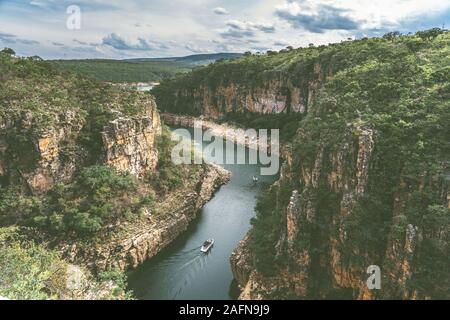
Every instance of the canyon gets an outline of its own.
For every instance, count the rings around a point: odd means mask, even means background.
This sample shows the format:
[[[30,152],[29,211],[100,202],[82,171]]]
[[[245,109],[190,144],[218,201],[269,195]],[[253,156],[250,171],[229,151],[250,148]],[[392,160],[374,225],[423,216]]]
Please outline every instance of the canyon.
[[[215,121],[226,121],[229,115],[248,121],[267,115],[304,113],[294,137],[285,142],[283,154],[284,163],[279,180],[259,202],[253,228],[232,254],[230,260],[234,276],[241,290],[241,299],[432,299],[448,297],[449,277],[446,271],[448,261],[450,192],[448,176],[448,136],[443,129],[448,118],[448,81],[436,80],[435,90],[424,89],[430,85],[419,82],[426,76],[414,66],[427,66],[439,73],[440,58],[448,61],[448,32],[431,41],[408,36],[392,44],[382,39],[367,39],[317,48],[291,50],[272,55],[251,55],[239,60],[218,63],[162,84],[154,92],[160,108],[165,112],[188,115],[179,123],[189,122],[189,115]],[[366,284],[368,266],[377,265],[381,271],[382,290],[370,290]],[[434,134],[428,134],[429,127],[421,119],[430,119],[432,113],[437,115]],[[409,103],[413,97],[425,101],[423,105]],[[397,88],[417,88],[395,94]],[[395,71],[400,64],[403,72]]]
[[[216,62],[163,82],[149,94],[123,90],[70,75],[62,75],[40,62],[0,54],[0,66],[9,80],[0,85],[4,108],[0,109],[0,231],[17,224],[21,236],[59,253],[76,279],[82,277],[74,268],[80,266],[93,276],[112,271],[123,272],[137,268],[166,249],[199,218],[198,211],[213,198],[215,191],[230,180],[233,185],[219,200],[241,205],[226,197],[248,191],[249,198],[239,197],[247,205],[256,204],[254,212],[245,206],[245,221],[232,221],[251,228],[229,257],[232,275],[240,290],[240,299],[262,300],[267,299],[448,299],[450,283],[448,272],[450,235],[449,95],[450,38],[448,31],[442,30],[427,37],[411,34],[392,39],[383,38],[363,39],[324,46],[284,50],[278,53],[246,55],[237,60]],[[280,155],[283,161],[278,180],[266,189],[252,189],[247,176],[256,168],[233,168],[241,175],[233,180],[227,170],[212,164],[174,168],[170,160],[170,132],[162,124],[192,128],[198,120],[215,135],[249,148],[260,145],[228,130],[252,127],[280,129],[284,133]],[[368,270],[374,266],[381,271],[381,290],[367,286]],[[170,298],[177,297],[189,281],[183,275],[180,290],[166,293]],[[198,249],[188,241],[182,246],[187,256]],[[3,235],[1,245],[11,250],[15,244],[7,244],[11,237]],[[224,275],[221,286],[229,290],[229,277]],[[197,261],[180,260],[183,267]],[[216,204],[213,211],[219,212],[224,203]]]

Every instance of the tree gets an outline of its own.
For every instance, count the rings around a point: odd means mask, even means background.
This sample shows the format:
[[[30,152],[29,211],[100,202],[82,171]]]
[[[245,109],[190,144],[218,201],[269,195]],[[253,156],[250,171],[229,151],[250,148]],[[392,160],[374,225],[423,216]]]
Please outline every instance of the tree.
[[[16,54],[14,50],[10,48],[4,48],[4,49],[0,51],[0,53],[6,54],[12,56]]]
[[[36,55],[29,57],[30,60],[35,61],[42,61],[44,60],[40,57]]]
[[[384,35],[383,34],[383,39],[385,39],[389,41],[393,41],[397,38],[401,36],[401,33],[398,31],[392,31],[394,32],[389,32]]]
[[[434,39],[441,34],[442,34],[446,31],[440,28],[433,28],[431,29],[417,32],[416,35],[420,37],[423,40],[427,40],[429,41]]]

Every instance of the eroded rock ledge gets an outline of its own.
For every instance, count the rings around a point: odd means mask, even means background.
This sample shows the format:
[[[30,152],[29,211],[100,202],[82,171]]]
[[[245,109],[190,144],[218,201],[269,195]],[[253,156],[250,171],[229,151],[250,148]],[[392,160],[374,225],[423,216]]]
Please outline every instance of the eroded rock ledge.
[[[199,211],[212,197],[215,191],[222,185],[228,182],[230,178],[230,173],[221,167],[214,165],[204,165],[197,176],[186,182],[183,188],[167,195],[163,200],[158,203],[152,212],[147,214],[145,218],[137,221],[120,226],[119,230],[115,229],[113,233],[99,239],[95,242],[87,244],[73,243],[66,243],[60,247],[66,259],[72,263],[84,265],[95,272],[100,272],[105,270],[118,269],[122,271],[134,268],[156,255],[187,229],[188,225],[197,215]]]
[[[138,118],[120,117],[109,123],[104,129],[102,135],[105,163],[123,172],[127,172],[139,178],[144,176],[146,172],[155,170],[158,160],[158,151],[155,145],[156,137],[161,134],[161,128],[160,117],[155,104],[152,104],[147,110],[147,114]]]

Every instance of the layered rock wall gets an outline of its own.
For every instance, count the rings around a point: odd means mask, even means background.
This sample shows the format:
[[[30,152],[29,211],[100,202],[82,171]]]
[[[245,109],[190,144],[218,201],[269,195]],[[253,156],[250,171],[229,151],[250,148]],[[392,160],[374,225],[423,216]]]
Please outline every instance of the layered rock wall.
[[[125,118],[121,117],[109,123],[102,134],[103,145],[105,154],[104,157],[106,164],[115,168],[120,171],[127,172],[137,177],[142,177],[148,172],[155,170],[158,160],[158,153],[155,142],[157,137],[161,132],[161,128],[160,117],[156,109],[156,105],[152,104],[149,108],[147,115],[137,118]]]
[[[70,111],[59,115],[53,126],[38,133],[32,132],[34,124],[33,116],[29,114],[24,114],[13,123],[2,123],[0,134],[0,175],[4,183],[22,183],[31,192],[43,193],[48,191],[57,183],[70,181],[77,170],[83,165],[88,151],[84,150],[79,140],[85,123],[79,120],[76,114]],[[158,154],[155,143],[157,135],[161,134],[161,127],[160,118],[154,102],[150,100],[145,115],[137,117],[126,117],[119,114],[117,118],[106,125],[102,134],[103,149],[96,159],[119,170],[128,172],[140,178],[147,172],[155,169],[158,158]]]
[[[290,74],[275,74],[267,77],[265,81],[259,84],[251,84],[252,79],[237,78],[232,81],[224,81],[214,86],[201,80],[194,85],[189,78],[179,80],[178,84],[167,97],[165,92],[160,95],[156,93],[158,103],[163,110],[170,112],[176,112],[203,115],[212,119],[217,119],[228,113],[255,113],[264,114],[295,113],[306,113],[314,101],[318,91],[327,77],[332,76],[332,71],[315,62],[301,77],[294,77]]]

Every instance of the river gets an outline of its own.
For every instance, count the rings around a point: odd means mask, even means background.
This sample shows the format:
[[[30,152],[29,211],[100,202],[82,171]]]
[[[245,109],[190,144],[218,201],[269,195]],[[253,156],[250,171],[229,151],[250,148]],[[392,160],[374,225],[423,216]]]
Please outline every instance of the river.
[[[191,224],[188,230],[163,251],[129,274],[128,281],[129,287],[138,299],[149,300],[171,300],[175,299],[200,300],[218,299],[223,300],[236,298],[236,291],[232,282],[233,278],[229,262],[229,258],[233,250],[250,229],[250,221],[254,214],[254,208],[257,196],[272,184],[278,176],[260,176],[260,165],[244,164],[236,165],[222,165],[233,173],[230,182],[218,190],[212,200],[206,204],[197,217]],[[210,238],[215,238],[215,244],[208,254],[200,253],[200,247],[205,240]],[[252,182],[252,176],[258,176],[260,181],[256,184]],[[236,150],[246,150],[243,146],[235,145]],[[196,141],[198,147],[207,145],[200,141]]]

